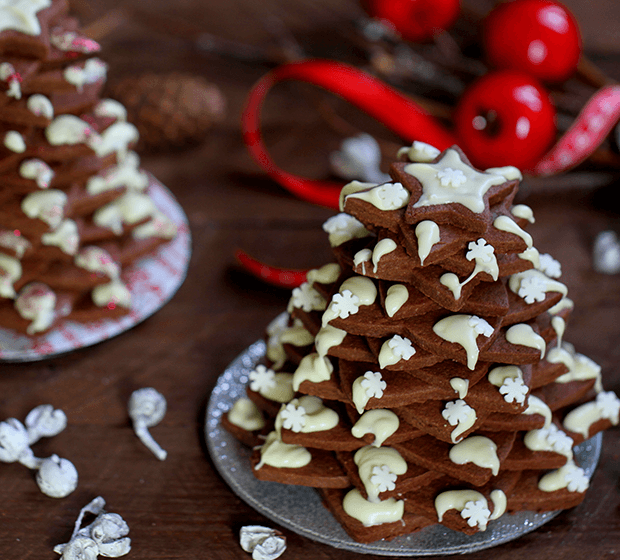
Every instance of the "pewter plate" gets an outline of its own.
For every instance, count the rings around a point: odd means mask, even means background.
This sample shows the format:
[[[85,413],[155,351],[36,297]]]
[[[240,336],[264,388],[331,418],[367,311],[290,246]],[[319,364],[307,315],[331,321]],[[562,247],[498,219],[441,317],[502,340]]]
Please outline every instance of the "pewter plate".
[[[209,451],[217,470],[236,494],[256,510],[278,524],[310,539],[339,548],[361,553],[391,556],[425,556],[467,553],[495,546],[515,539],[538,528],[557,515],[559,511],[540,514],[529,512],[506,515],[489,523],[486,531],[470,536],[436,525],[424,529],[416,533],[396,538],[390,541],[378,541],[370,544],[354,542],[323,505],[317,492],[313,489],[257,480],[252,474],[249,459],[250,451],[220,426],[221,415],[228,411],[239,397],[244,395],[249,373],[264,355],[266,348],[264,342],[260,341],[250,346],[232,362],[219,378],[210,398],[206,415],[205,436]],[[601,452],[602,434],[596,436],[575,448],[575,456],[590,479],[595,469]]]

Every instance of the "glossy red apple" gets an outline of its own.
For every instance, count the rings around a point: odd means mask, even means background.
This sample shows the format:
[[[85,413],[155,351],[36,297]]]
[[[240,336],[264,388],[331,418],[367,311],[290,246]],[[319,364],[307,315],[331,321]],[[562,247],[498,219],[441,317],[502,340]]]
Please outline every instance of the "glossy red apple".
[[[460,145],[475,166],[483,168],[512,165],[522,169],[527,169],[534,165],[550,147],[556,137],[555,109],[547,91],[536,79],[525,73],[511,70],[502,70],[489,73],[471,84],[463,94],[455,110],[454,122]]]
[[[485,19],[483,25],[483,46],[489,62],[498,69],[514,69],[526,72],[543,81],[554,82],[564,81],[576,71],[581,54],[581,37],[576,20],[569,10],[560,3],[552,0],[513,0],[500,4],[494,8]]]
[[[365,0],[364,7],[371,17],[382,21],[397,32],[403,39],[413,42],[423,42],[430,39],[435,35],[448,28],[454,23],[460,12],[460,0]]]

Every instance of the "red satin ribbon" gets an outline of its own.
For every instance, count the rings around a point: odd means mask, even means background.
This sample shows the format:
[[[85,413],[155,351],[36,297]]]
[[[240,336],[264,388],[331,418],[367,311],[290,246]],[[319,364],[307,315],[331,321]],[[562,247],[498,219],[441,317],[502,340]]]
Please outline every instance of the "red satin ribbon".
[[[263,102],[270,88],[282,81],[294,80],[317,85],[341,97],[373,117],[410,143],[416,140],[428,143],[442,150],[456,143],[455,137],[433,117],[410,99],[372,76],[344,63],[321,60],[305,60],[301,62],[286,64],[276,68],[261,78],[250,92],[242,118],[243,137],[250,153],[262,168],[282,186],[300,198],[315,204],[337,209],[342,183],[304,178],[287,172],[278,167],[270,157],[260,132],[260,114]]]

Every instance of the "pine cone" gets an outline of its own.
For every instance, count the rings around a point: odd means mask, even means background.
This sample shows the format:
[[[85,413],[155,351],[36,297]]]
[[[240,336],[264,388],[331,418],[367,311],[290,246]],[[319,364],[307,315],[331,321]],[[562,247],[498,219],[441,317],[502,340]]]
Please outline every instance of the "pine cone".
[[[199,76],[178,73],[162,74],[147,73],[137,76],[127,77],[115,83],[109,84],[107,95],[123,104],[127,110],[127,120],[138,128],[140,135],[138,150],[161,150],[195,145],[203,140],[214,123],[222,120],[225,110],[225,99],[219,88]]]

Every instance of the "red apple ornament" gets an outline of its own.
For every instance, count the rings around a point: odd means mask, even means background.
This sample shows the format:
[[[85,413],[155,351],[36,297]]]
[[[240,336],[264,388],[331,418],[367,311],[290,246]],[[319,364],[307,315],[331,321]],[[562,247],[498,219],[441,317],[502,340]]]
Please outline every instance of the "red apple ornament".
[[[484,20],[483,29],[483,45],[489,62],[497,68],[521,70],[530,74],[543,81],[554,82],[564,81],[576,71],[581,54],[581,38],[577,23],[573,15],[561,3],[551,0],[513,0],[500,4],[494,8]]]
[[[460,12],[460,0],[364,0],[364,7],[371,17],[382,21],[397,32],[403,39],[413,42],[425,42],[440,32],[449,28],[456,20]]]
[[[541,158],[554,141],[556,133],[555,116],[555,109],[548,93],[536,79],[525,73],[511,70],[503,70],[489,73],[471,84],[463,94],[455,110],[454,121],[460,145],[475,166],[483,168],[512,165],[522,169],[529,169]]]

